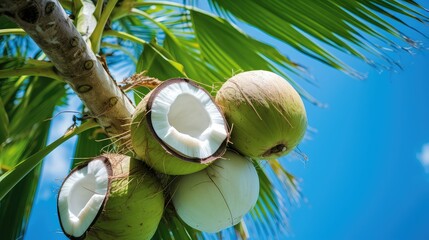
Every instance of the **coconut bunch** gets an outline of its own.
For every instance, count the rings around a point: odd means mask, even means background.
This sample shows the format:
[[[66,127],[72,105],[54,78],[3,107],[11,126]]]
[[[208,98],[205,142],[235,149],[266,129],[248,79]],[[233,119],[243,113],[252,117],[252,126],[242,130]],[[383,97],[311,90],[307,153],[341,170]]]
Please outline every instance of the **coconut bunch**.
[[[255,206],[259,193],[259,179],[253,161],[263,159],[274,159],[285,155],[295,148],[304,135],[307,122],[304,106],[300,96],[289,83],[276,74],[265,71],[248,71],[234,76],[225,82],[218,92],[215,99],[205,90],[190,79],[177,78],[164,81],[142,99],[133,115],[131,127],[131,140],[136,159],[120,155],[104,155],[76,168],[65,180],[58,197],[58,210],[63,231],[69,238],[120,239],[151,238],[155,231],[163,213],[164,201],[161,186],[150,172],[156,172],[165,177],[169,196],[179,217],[188,225],[195,229],[206,232],[217,232],[237,224]]]
[[[151,239],[157,228],[163,214],[164,206],[164,199],[163,188],[157,179],[142,162],[125,155],[113,154],[107,154],[95,158],[73,169],[64,181],[59,192],[57,202],[57,209],[61,227],[65,235],[71,239]]]
[[[259,180],[252,159],[275,159],[285,155],[294,149],[301,140],[305,133],[307,121],[303,103],[299,95],[285,79],[271,72],[263,71],[250,71],[238,74],[226,81],[217,93],[215,100],[203,89],[189,79],[175,79],[167,80],[147,95],[139,104],[132,120],[131,133],[133,147],[136,154],[155,170],[168,175],[182,175],[175,178],[169,189],[173,204],[179,217],[187,224],[195,229],[206,232],[217,232],[239,223],[244,215],[254,207],[259,193]],[[226,147],[232,149],[226,151]],[[228,128],[231,132],[229,136]]]

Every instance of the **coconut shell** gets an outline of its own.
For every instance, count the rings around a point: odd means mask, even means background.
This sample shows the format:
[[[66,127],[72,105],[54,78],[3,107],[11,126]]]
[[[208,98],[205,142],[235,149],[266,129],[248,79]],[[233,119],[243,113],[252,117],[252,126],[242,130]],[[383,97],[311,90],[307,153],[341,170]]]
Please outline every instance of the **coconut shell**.
[[[293,87],[284,79],[278,75],[267,71],[258,70],[245,72],[236,75],[226,81],[216,95],[216,101],[223,111],[226,119],[232,130],[230,138],[230,146],[245,155],[255,159],[274,159],[285,155],[291,151],[299,144],[305,133],[307,125],[307,119],[304,105],[299,95]]]
[[[124,155],[114,154],[103,155],[106,159],[106,165],[109,169],[109,190],[102,206],[93,222],[91,227],[87,230],[85,239],[150,239],[155,233],[162,216],[164,208],[164,202],[163,189],[157,178],[147,169],[142,162]],[[75,237],[68,236],[74,240]]]
[[[259,193],[259,179],[255,168],[250,160],[232,151],[227,151],[221,159],[217,160],[207,168],[199,172],[184,176],[178,177],[171,188],[172,201],[180,218],[187,224],[195,229],[206,232],[217,232],[234,225],[240,222],[245,214],[251,210],[256,203]]]
[[[226,150],[227,139],[226,138],[217,151],[207,158],[191,158],[183,155],[162,141],[157,135],[152,127],[151,118],[151,106],[154,96],[168,84],[173,82],[186,81],[191,84],[196,85],[188,79],[171,79],[166,81],[148,94],[146,95],[138,105],[133,115],[131,127],[131,137],[133,149],[137,155],[151,167],[157,171],[165,174],[174,175],[185,175],[199,171],[205,168],[213,161],[221,156]]]

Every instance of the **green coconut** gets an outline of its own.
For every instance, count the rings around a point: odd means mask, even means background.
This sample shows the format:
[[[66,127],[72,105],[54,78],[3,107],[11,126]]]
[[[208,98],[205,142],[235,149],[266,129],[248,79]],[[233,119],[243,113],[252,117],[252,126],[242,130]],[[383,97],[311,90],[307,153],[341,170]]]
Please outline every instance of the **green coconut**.
[[[131,132],[132,145],[136,154],[150,166],[160,172],[171,175],[182,175],[192,173],[204,169],[213,161],[221,156],[226,150],[226,146],[229,136],[225,119],[222,113],[208,92],[189,79],[178,78],[165,81],[143,98],[137,107],[132,119]]]
[[[156,177],[152,175],[142,162],[124,155],[108,154],[96,158],[74,169],[67,177],[61,186],[57,201],[57,208],[61,227],[65,235],[71,239],[101,239],[105,240],[112,239],[150,239],[155,233],[162,216],[164,208],[164,199],[162,187]]]
[[[306,112],[301,98],[294,88],[284,79],[280,76],[274,73],[261,70],[244,72],[236,75],[226,81],[216,95],[216,101],[223,111],[232,131],[230,137],[231,147],[245,155],[255,159],[274,159],[286,155],[296,147],[302,139],[305,133],[307,124]]]
[[[255,205],[259,195],[259,179],[255,168],[251,160],[232,151],[227,151],[223,157],[217,160],[204,170],[184,176],[177,177],[172,185],[171,189],[172,201],[178,215],[188,225],[195,229],[206,232],[217,232],[237,224],[242,220],[243,216],[251,210]]]

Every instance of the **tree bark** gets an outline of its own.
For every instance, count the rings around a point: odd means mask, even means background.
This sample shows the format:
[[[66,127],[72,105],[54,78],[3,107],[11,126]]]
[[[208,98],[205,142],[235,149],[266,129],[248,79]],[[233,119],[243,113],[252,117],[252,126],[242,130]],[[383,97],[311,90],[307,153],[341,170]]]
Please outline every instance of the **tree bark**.
[[[14,21],[33,39],[49,58],[55,66],[55,70],[73,89],[100,124],[110,136],[117,137],[129,130],[131,116],[135,108],[130,100],[110,76],[92,51],[87,45],[82,37],[73,24],[73,23],[57,0],[2,0],[0,3],[0,12],[8,16]]]

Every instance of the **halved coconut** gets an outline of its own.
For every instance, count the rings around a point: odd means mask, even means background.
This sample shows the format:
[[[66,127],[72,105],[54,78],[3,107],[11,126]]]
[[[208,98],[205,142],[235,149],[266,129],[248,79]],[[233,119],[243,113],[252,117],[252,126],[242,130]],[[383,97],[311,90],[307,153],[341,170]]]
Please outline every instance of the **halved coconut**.
[[[280,76],[274,73],[261,70],[244,72],[236,75],[226,81],[216,95],[216,101],[224,112],[226,118],[232,129],[231,136],[232,147],[244,155],[256,159],[274,159],[285,155],[294,149],[302,139],[306,131],[307,121],[306,113],[304,105],[299,95],[293,87],[284,79]]]
[[[143,159],[149,165],[160,172],[172,175],[180,175],[187,174],[204,169],[207,165],[225,152],[228,138],[227,124],[221,112],[208,92],[190,80],[182,78],[177,78],[165,81],[152,91],[139,103],[133,116],[131,128],[131,135],[133,148],[137,155]]]
[[[245,214],[252,209],[258,199],[259,191],[259,179],[255,168],[250,159],[248,159],[232,151],[227,151],[223,157],[213,163],[207,168],[199,172],[183,176],[178,177],[171,188],[172,201],[179,217],[187,224],[195,229],[206,232],[217,232],[234,225],[240,222]]]
[[[79,239],[87,237],[91,239],[150,239],[154,234],[164,211],[164,202],[163,189],[158,181],[141,162],[124,155],[108,154],[96,158],[74,169],[67,177],[61,186],[57,201],[57,208],[61,227],[65,235],[72,239]]]

